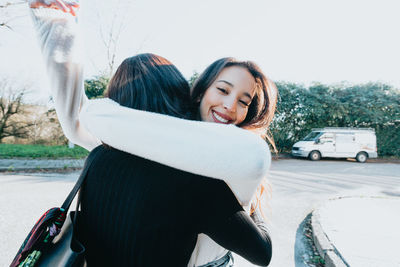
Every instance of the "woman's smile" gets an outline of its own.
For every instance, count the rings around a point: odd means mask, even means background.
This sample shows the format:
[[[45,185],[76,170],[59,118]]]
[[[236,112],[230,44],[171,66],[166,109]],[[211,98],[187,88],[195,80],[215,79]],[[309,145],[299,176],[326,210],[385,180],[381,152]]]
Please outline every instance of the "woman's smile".
[[[233,119],[229,116],[225,114],[223,114],[214,110],[211,111],[211,112],[213,120],[217,123],[229,124],[233,122]]]

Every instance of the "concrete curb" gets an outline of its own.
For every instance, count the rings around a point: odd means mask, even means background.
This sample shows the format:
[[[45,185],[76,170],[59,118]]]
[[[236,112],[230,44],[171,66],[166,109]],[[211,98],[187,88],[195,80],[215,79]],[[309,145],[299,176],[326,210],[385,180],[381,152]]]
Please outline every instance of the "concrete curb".
[[[86,159],[0,159],[0,172],[9,171],[39,170],[62,169],[78,168],[82,168]]]
[[[325,233],[320,223],[320,215],[318,210],[313,210],[311,218],[311,223],[313,239],[316,247],[321,257],[324,259],[326,267],[350,267],[343,258],[331,242]]]

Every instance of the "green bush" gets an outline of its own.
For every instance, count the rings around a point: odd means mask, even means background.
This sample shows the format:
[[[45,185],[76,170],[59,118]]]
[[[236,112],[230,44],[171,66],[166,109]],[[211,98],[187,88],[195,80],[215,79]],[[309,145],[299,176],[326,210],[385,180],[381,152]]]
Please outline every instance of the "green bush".
[[[280,152],[289,152],[293,144],[301,139],[310,132],[312,128],[333,127],[351,127],[374,128],[376,132],[378,152],[379,156],[400,156],[400,90],[385,84],[379,83],[370,83],[359,85],[347,85],[343,84],[330,86],[316,83],[307,88],[299,84],[280,82],[276,82],[279,94],[277,113],[271,127],[271,131],[274,137],[277,147]]]
[[[94,98],[101,98],[103,97],[107,87],[107,85],[109,81],[109,77],[105,75],[101,75],[95,77],[91,79],[88,79],[84,81],[85,94],[91,99]]]

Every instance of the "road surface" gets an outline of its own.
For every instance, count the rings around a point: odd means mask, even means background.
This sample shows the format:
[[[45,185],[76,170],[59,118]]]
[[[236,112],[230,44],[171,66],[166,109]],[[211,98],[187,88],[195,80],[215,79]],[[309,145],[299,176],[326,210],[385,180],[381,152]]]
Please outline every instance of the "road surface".
[[[400,196],[400,164],[386,163],[367,163],[361,164],[356,162],[343,160],[323,160],[316,162],[300,159],[283,159],[281,160],[273,161],[269,179],[271,186],[270,198],[265,211],[271,231],[273,244],[273,258],[270,266],[277,267],[294,267],[310,266],[311,258],[303,232],[304,220],[310,212],[328,199],[340,196],[369,196],[373,195]],[[80,172],[74,172],[65,174],[56,173],[0,174],[0,266],[8,266],[28,232],[43,212],[52,207],[59,206],[73,186]],[[237,266],[253,266],[238,258],[236,260]]]

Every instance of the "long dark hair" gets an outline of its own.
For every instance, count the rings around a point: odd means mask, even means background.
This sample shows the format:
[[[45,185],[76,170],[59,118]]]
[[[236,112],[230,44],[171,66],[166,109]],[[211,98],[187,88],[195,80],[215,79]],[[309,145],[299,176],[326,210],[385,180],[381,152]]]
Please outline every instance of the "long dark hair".
[[[189,118],[190,91],[188,82],[174,65],[166,59],[157,55],[147,53],[141,54],[125,59],[118,68],[116,72],[110,80],[105,96],[117,102],[123,106],[136,109],[164,114],[181,118]]]
[[[247,69],[254,78],[256,83],[256,92],[248,109],[247,115],[243,122],[236,126],[255,130],[265,137],[269,138],[272,145],[273,143],[267,133],[267,129],[273,118],[275,112],[277,100],[277,89],[274,83],[266,77],[258,66],[253,61],[239,61],[234,58],[228,57],[217,60],[211,64],[197,79],[194,83],[191,89],[191,109],[193,114],[198,114],[199,110],[200,102],[206,91],[213,83],[221,72],[226,68],[234,66],[239,66]]]

